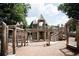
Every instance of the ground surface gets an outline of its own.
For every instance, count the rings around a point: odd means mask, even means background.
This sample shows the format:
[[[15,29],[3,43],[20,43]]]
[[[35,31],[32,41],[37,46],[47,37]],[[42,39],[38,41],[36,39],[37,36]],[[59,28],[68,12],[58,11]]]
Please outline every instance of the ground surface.
[[[58,41],[54,42],[51,42],[51,46],[46,46],[48,47],[44,46],[45,42],[39,42],[29,43],[28,46],[24,47],[17,48],[16,51],[16,56],[59,56],[70,55],[74,55],[74,53],[73,53],[69,50],[65,48],[66,46],[66,41]]]

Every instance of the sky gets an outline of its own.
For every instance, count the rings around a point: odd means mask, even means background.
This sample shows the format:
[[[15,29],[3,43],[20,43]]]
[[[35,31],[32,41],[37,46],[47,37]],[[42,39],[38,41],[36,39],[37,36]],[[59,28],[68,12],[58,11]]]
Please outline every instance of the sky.
[[[28,25],[34,20],[35,20],[42,14],[44,18],[48,24],[48,25],[52,25],[65,24],[69,19],[68,18],[63,12],[59,11],[58,12],[58,7],[60,3],[34,3],[36,4],[29,3],[31,4],[31,8],[28,12],[28,17],[26,17]]]

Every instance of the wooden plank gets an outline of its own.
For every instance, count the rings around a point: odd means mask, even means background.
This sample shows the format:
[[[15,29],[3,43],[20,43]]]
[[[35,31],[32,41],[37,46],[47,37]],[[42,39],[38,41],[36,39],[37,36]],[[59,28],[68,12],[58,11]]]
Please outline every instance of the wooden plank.
[[[24,30],[24,29],[17,27],[15,28],[18,30]]]

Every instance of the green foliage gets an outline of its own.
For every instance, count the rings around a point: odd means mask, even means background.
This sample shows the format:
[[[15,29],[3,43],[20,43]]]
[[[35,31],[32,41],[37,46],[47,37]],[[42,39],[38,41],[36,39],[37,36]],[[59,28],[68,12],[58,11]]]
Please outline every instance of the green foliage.
[[[68,29],[71,31],[75,31],[76,29],[76,20],[72,18],[70,18],[70,20],[66,23],[68,24],[70,28]]]
[[[29,4],[19,3],[1,3],[0,6],[0,21],[3,21],[9,25],[12,25],[17,23],[18,21],[19,23],[22,22],[24,26],[25,27],[26,27],[27,23],[25,19],[25,18],[27,15],[28,10],[31,8]]]
[[[79,19],[79,3],[63,3],[65,4],[60,4],[58,8],[58,10],[64,11],[63,12],[67,15],[68,15],[69,18]]]

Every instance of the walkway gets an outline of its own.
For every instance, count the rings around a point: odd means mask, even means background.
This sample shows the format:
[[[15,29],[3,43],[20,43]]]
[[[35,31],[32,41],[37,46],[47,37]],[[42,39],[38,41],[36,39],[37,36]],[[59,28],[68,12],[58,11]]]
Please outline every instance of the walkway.
[[[44,43],[46,42],[39,42],[29,43],[28,46],[19,48],[17,48],[16,53],[17,56],[64,56],[64,55],[61,51],[64,47],[65,49],[65,46],[66,42],[64,41],[59,41],[55,42],[51,42],[51,46],[49,46],[45,47]]]

